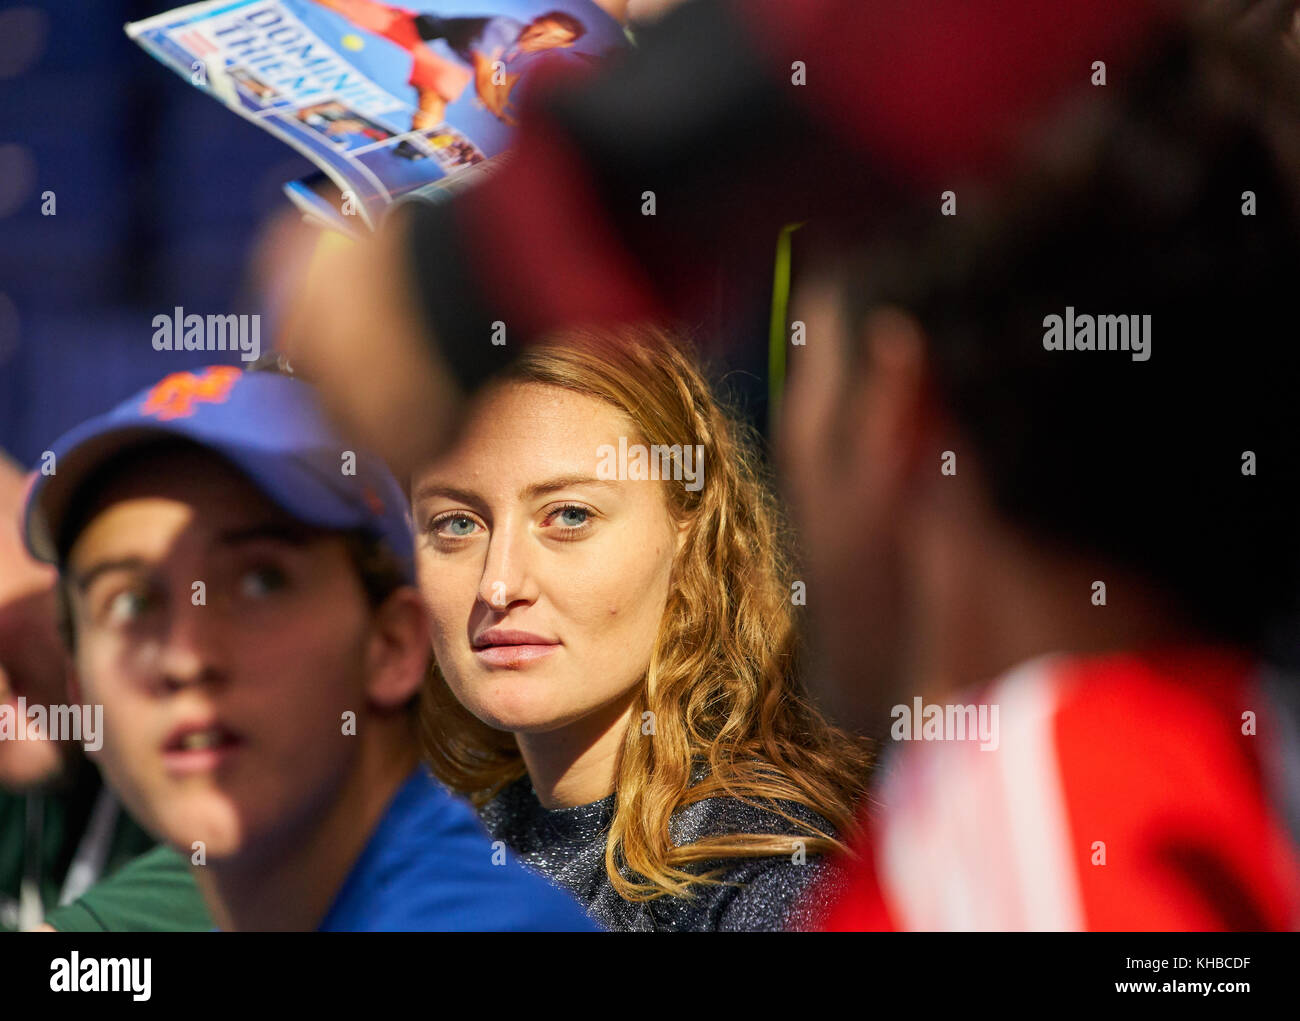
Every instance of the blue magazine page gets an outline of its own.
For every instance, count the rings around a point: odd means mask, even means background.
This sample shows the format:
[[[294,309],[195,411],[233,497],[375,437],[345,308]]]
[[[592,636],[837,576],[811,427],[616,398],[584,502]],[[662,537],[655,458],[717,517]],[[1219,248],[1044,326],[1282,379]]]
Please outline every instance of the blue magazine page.
[[[348,204],[372,227],[393,200],[485,162],[507,149],[530,70],[549,60],[593,62],[628,44],[622,26],[590,0],[439,0],[437,9],[415,0],[411,8],[366,0],[208,0],[125,26],[128,35],[175,72],[306,155],[338,186]]]

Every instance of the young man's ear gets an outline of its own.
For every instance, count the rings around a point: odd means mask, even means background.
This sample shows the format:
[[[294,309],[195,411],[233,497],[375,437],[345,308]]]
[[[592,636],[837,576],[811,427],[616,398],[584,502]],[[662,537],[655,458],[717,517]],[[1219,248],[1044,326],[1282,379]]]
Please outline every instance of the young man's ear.
[[[879,478],[902,490],[918,466],[918,461],[931,455],[926,442],[932,438],[934,409],[924,335],[918,322],[907,312],[890,306],[871,313],[861,326],[858,340],[862,351],[848,404],[848,434],[861,444],[863,461],[875,467]],[[938,451],[934,451],[934,472],[939,472]]]
[[[426,612],[418,591],[413,586],[402,586],[394,591],[374,613],[369,651],[367,694],[372,703],[382,709],[397,709],[405,705],[418,691],[424,680],[431,655],[431,640]]]

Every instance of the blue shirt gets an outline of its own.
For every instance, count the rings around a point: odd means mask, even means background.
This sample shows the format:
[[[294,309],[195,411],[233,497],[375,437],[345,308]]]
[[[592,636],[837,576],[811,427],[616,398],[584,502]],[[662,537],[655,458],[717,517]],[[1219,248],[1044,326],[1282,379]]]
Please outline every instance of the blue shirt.
[[[476,48],[490,58],[501,59],[508,62],[517,54],[515,48],[521,34],[527,26],[518,20],[502,16],[497,16],[489,19]]]
[[[518,862],[511,851],[495,848],[470,805],[445,790],[422,766],[398,790],[319,927],[319,931],[594,931],[598,928],[574,899]],[[505,854],[505,864],[494,865],[492,860]]]

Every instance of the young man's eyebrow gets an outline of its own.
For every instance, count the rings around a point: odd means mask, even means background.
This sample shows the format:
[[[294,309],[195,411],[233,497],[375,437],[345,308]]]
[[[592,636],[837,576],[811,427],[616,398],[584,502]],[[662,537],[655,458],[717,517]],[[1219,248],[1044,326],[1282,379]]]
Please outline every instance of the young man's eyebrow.
[[[296,546],[306,545],[318,533],[310,527],[291,523],[267,523],[241,528],[228,530],[217,534],[216,543],[222,546],[231,546],[266,540],[282,542]],[[83,571],[72,572],[71,579],[73,586],[83,593],[99,576],[114,571],[137,571],[147,569],[150,565],[143,557],[131,556],[97,562]]]
[[[260,541],[275,541],[297,546],[305,545],[317,535],[317,531],[309,527],[291,523],[267,523],[223,531],[216,536],[216,544],[222,546],[231,546]]]
[[[104,574],[116,571],[138,571],[146,568],[148,564],[140,557],[126,557],[98,562],[84,571],[73,571],[71,579],[73,587],[79,592],[84,593],[96,579]]]

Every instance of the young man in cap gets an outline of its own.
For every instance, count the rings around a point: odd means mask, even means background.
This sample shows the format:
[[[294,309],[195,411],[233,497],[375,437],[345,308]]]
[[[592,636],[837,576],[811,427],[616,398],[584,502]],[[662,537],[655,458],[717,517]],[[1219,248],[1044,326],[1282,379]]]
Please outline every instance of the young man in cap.
[[[59,565],[80,701],[104,705],[103,771],[134,817],[190,859],[194,877],[220,929],[414,930],[433,929],[587,930],[594,927],[574,902],[492,846],[469,806],[449,795],[419,763],[414,705],[428,664],[429,642],[423,607],[412,583],[412,544],[402,491],[380,462],[350,448],[326,424],[310,386],[283,375],[217,367],[198,373],[178,373],[70,433],[54,446],[56,472],[38,479],[26,505],[26,540],[34,556]]]
[[[30,558],[21,541],[19,519],[27,488],[26,474],[0,451],[0,931],[36,929],[46,922],[63,931],[145,928],[173,930],[210,929],[212,924],[183,860],[167,847],[143,856],[152,861],[173,860],[172,871],[185,885],[161,890],[156,882],[133,884],[131,896],[121,897],[127,871],[157,842],[126,813],[82,752],[82,742],[96,744],[97,734],[63,734],[62,728],[24,722],[42,714],[47,721],[61,716],[71,699],[67,688],[68,657],[55,629],[55,572]]]
[[[818,271],[795,305],[810,342],[796,350],[782,433],[794,507],[806,548],[807,593],[818,592],[822,705],[887,740],[850,881],[824,923],[831,930],[1274,931],[1300,926],[1300,694],[1294,675],[1277,670],[1273,628],[1296,618],[1300,425],[1294,391],[1300,363],[1289,322],[1300,241],[1300,67],[1265,19],[1177,33],[1150,51],[1139,73],[1110,89],[1083,84],[1051,124],[1052,147],[1029,147],[1006,187],[954,218],[926,200],[903,205],[858,259]],[[1103,340],[1103,320],[1129,325]]]

